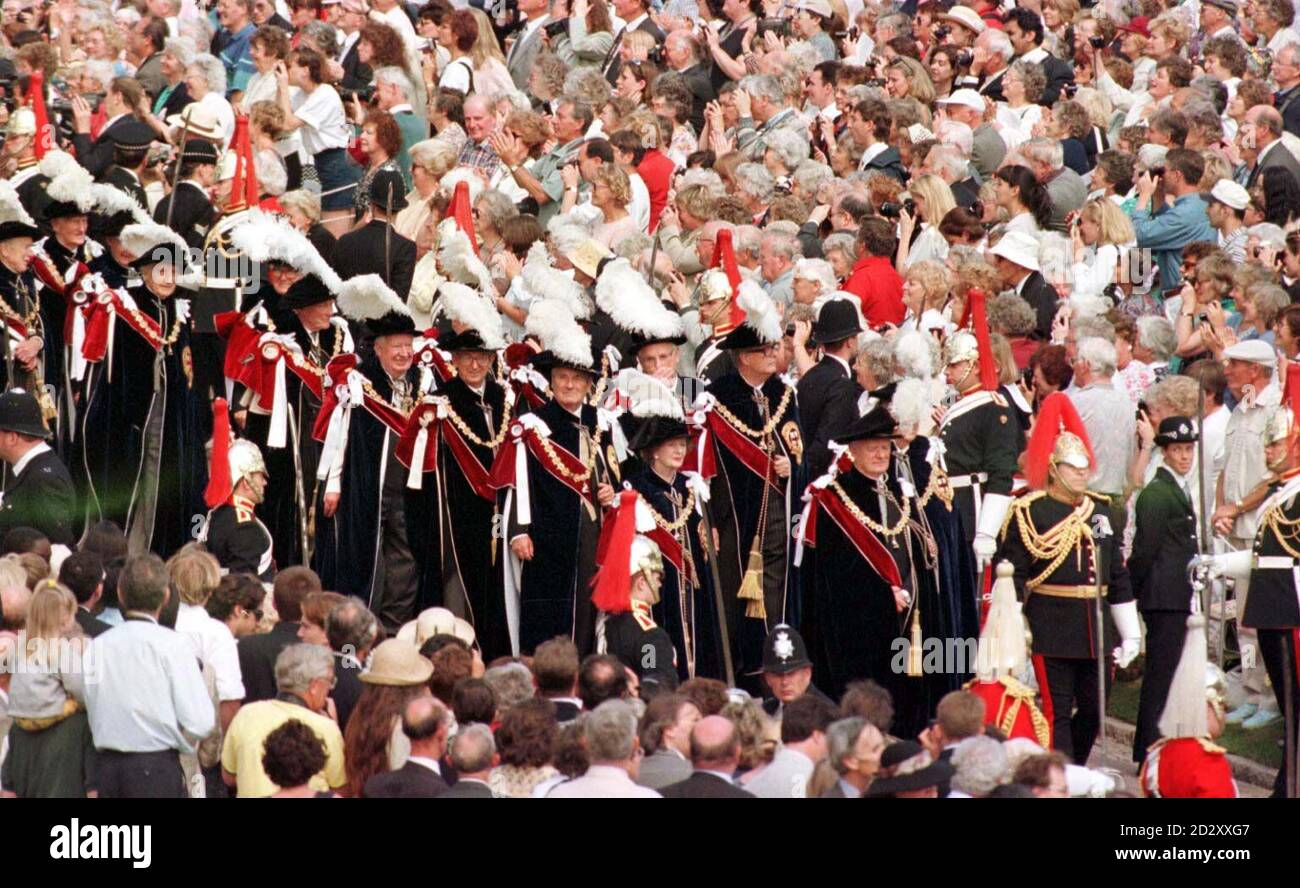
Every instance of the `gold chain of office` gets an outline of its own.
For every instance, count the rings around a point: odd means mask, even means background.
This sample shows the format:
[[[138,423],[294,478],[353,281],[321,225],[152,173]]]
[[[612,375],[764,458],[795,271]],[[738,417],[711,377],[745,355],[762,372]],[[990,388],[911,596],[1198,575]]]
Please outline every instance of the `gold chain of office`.
[[[1023,506],[1015,508],[1015,516],[1022,540],[1029,554],[1037,560],[1050,562],[1048,567],[1025,584],[1031,589],[1045,581],[1065,560],[1071,552],[1081,554],[1081,542],[1085,536],[1093,549],[1094,561],[1096,557],[1096,546],[1088,520],[1094,510],[1094,504],[1091,498],[1085,497],[1082,503],[1064,520],[1056,524],[1044,533],[1040,533],[1034,526],[1029,514],[1029,509]]]
[[[789,406],[794,390],[791,386],[787,386],[775,412],[762,429],[754,429],[743,423],[721,403],[715,403],[713,408],[731,425],[746,436],[757,439],[767,438],[776,430]]]
[[[910,522],[911,514],[911,501],[905,497],[901,504],[886,490],[886,497],[900,509],[900,517],[897,523],[891,527],[885,524],[873,520],[857,506],[839,484],[838,481],[832,480],[829,485],[853,517],[860,523],[886,538],[892,538],[904,532]]]
[[[507,398],[504,402],[499,431],[495,437],[489,440],[481,438],[475,434],[464,420],[452,407],[449,400],[443,399],[443,405],[448,417],[461,435],[474,444],[495,451],[502,442],[508,433],[512,409],[512,404]]]
[[[561,476],[576,484],[585,484],[591,477],[594,465],[597,458],[602,430],[598,427],[592,438],[589,459],[584,472],[576,473],[567,469],[555,452],[555,446],[548,436],[537,435],[538,441],[542,450],[554,471]]]
[[[641,498],[649,510],[657,526],[674,536],[689,522],[695,503],[695,493],[688,489],[687,499],[678,518],[674,521],[670,522],[662,516],[660,512],[644,497]]]
[[[28,336],[35,336],[36,324],[40,314],[40,301],[39,290],[34,298],[30,298],[25,284],[20,281],[18,285],[18,292],[24,297],[28,298],[33,306],[32,310],[28,315],[24,316],[12,307],[4,298],[0,296],[0,309],[5,315],[21,322],[28,330]]]
[[[1260,522],[1260,528],[1271,530],[1279,544],[1290,557],[1300,560],[1300,517],[1292,519],[1285,516],[1283,505],[1280,503],[1267,511]]]

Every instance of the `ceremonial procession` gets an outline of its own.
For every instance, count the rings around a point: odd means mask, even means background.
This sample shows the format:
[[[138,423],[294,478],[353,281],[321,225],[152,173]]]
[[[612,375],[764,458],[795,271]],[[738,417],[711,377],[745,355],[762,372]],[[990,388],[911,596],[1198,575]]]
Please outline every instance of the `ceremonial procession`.
[[[0,20],[0,700],[0,798],[1295,798],[1300,736],[1300,0],[117,0],[4,0]]]

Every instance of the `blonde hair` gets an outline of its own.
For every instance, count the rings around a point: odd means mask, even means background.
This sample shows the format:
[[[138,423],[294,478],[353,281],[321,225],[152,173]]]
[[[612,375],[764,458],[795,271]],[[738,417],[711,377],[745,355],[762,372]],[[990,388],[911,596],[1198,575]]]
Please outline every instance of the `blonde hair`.
[[[885,69],[902,68],[906,79],[910,85],[907,96],[915,99],[924,106],[928,107],[936,98],[936,92],[931,77],[925,67],[917,60],[910,57],[902,56],[896,58],[887,65]]]
[[[621,168],[613,164],[604,164],[595,171],[591,183],[593,190],[596,185],[601,184],[608,186],[613,197],[625,207],[631,200],[631,189],[629,177]]]
[[[495,36],[491,20],[483,10],[471,7],[469,11],[474,15],[478,26],[478,36],[471,49],[470,54],[474,69],[481,69],[490,58],[505,64],[505,57]]]
[[[1108,198],[1103,197],[1092,200],[1084,207],[1083,215],[1099,226],[1098,243],[1118,246],[1130,243],[1135,239],[1135,231],[1127,214]]]
[[[990,347],[994,361],[998,369],[998,380],[1000,384],[1007,385],[1015,383],[1019,373],[1009,341],[1006,336],[999,333],[990,333]]]
[[[193,544],[188,544],[169,559],[166,565],[170,582],[184,604],[199,606],[204,605],[221,581],[220,565],[215,557]]]
[[[941,178],[933,174],[926,174],[915,178],[909,185],[909,192],[924,199],[926,203],[926,221],[936,228],[943,219],[956,205],[950,186]]]
[[[281,207],[286,211],[296,210],[314,223],[319,222],[321,217],[321,208],[319,195],[303,189],[286,192],[278,198]]]
[[[1169,41],[1180,47],[1188,41],[1191,31],[1187,25],[1172,15],[1165,14],[1158,17],[1149,25],[1149,30],[1152,35],[1161,35]]]
[[[925,293],[923,310],[932,308],[936,309],[941,308],[952,285],[952,274],[943,263],[932,260],[922,260],[912,264],[907,270],[905,276],[906,280],[918,282]]]
[[[32,594],[28,607],[25,628],[28,639],[54,639],[64,637],[66,633],[65,626],[76,613],[77,603],[73,593],[66,587],[52,580],[43,580],[37,584]]]

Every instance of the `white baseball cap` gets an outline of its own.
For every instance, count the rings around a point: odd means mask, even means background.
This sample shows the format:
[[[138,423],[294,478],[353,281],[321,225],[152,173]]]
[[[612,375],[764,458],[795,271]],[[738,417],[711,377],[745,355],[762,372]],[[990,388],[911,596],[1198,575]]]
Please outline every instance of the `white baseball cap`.
[[[969,88],[956,89],[949,97],[937,99],[937,104],[959,105],[983,112],[985,108],[985,102],[978,92]]]
[[[1240,211],[1246,209],[1250,200],[1250,195],[1244,187],[1227,178],[1218,180],[1210,192],[1210,196],[1215,200],[1235,210]]]

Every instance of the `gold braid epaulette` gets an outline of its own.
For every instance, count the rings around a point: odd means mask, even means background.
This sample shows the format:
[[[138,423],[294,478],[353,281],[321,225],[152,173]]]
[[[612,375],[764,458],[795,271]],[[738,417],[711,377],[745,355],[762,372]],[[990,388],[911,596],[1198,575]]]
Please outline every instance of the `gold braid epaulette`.
[[[1084,537],[1095,548],[1088,520],[1095,509],[1094,500],[1085,497],[1070,515],[1044,533],[1040,533],[1034,526],[1027,504],[1016,503],[1014,513],[1022,540],[1029,554],[1036,560],[1049,562],[1048,567],[1025,584],[1031,590],[1045,581],[1063,563],[1070,553],[1078,551]]]
[[[1259,523],[1259,530],[1267,529],[1271,531],[1284,551],[1292,558],[1300,559],[1300,516],[1294,519],[1285,517],[1284,510],[1285,502],[1280,502],[1265,513]]]
[[[765,426],[761,429],[753,429],[742,422],[721,403],[717,401],[712,408],[725,420],[737,430],[751,438],[760,439],[770,436],[779,424],[789,406],[794,390],[791,386],[785,386],[785,391],[776,410]]]

